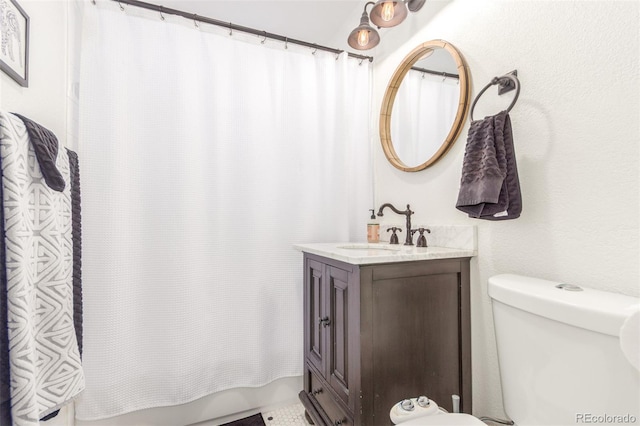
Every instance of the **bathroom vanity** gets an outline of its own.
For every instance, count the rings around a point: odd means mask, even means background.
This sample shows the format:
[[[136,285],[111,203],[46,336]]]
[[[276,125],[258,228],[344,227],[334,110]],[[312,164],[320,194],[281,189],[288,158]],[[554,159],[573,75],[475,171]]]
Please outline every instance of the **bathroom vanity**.
[[[304,389],[299,395],[308,416],[316,425],[390,425],[389,411],[394,404],[405,398],[426,395],[448,410],[452,410],[451,395],[460,395],[460,411],[471,413],[471,384],[469,262],[475,251],[433,247],[421,248],[402,246],[355,244],[308,244],[295,246],[304,253]]]

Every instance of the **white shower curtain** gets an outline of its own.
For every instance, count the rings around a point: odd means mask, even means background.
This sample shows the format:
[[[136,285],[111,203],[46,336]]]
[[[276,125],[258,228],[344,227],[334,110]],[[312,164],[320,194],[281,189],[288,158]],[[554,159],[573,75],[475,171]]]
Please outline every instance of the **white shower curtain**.
[[[404,78],[394,101],[391,119],[391,134],[395,150],[401,160],[408,166],[412,167],[421,164],[430,158],[439,149],[451,129],[457,111],[460,94],[458,80],[429,74],[414,70],[410,70]]]
[[[372,204],[369,127],[370,69],[368,63],[336,55],[280,43],[214,29],[185,20],[129,7],[122,13],[114,1],[85,6],[80,87],[80,151],[83,192],[83,268],[85,284],[84,357],[86,388],[77,405],[77,419],[88,420],[104,418],[140,409],[184,403],[227,388],[261,386],[279,377],[302,375],[302,255],[292,248],[294,242],[363,240],[367,210]]]

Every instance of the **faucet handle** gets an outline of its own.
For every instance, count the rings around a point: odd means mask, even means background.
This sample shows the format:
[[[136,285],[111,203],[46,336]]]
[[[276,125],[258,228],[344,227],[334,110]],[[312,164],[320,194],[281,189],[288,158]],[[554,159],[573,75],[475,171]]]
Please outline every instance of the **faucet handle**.
[[[414,229],[411,230],[412,235],[416,232],[420,232],[421,236],[424,232],[431,233],[431,230],[427,228],[421,227]]]
[[[415,232],[419,232],[419,236],[416,242],[416,247],[427,247],[427,241],[425,235],[424,237],[424,232],[431,233],[430,229],[422,227],[419,228],[411,230],[411,235],[412,237]]]
[[[402,232],[402,229],[397,227],[392,227],[387,229],[387,232],[392,231],[392,234],[390,238],[390,244],[399,244],[398,237],[396,233],[397,231]]]

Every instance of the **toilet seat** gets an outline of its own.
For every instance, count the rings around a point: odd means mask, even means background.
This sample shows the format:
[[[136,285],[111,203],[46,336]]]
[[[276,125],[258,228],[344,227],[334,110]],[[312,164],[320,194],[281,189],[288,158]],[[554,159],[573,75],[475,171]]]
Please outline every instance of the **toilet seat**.
[[[450,413],[448,414],[440,414],[416,418],[402,423],[401,426],[408,426],[410,425],[417,426],[486,426],[486,424],[477,418],[468,414],[460,413]]]

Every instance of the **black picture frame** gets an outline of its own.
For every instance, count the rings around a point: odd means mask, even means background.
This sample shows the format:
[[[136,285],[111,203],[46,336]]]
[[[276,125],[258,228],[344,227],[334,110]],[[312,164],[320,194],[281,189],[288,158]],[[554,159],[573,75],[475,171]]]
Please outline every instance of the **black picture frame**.
[[[16,0],[0,0],[0,19],[2,24],[0,27],[0,69],[18,83],[21,87],[28,87],[29,67],[29,29],[30,21],[29,17]]]

